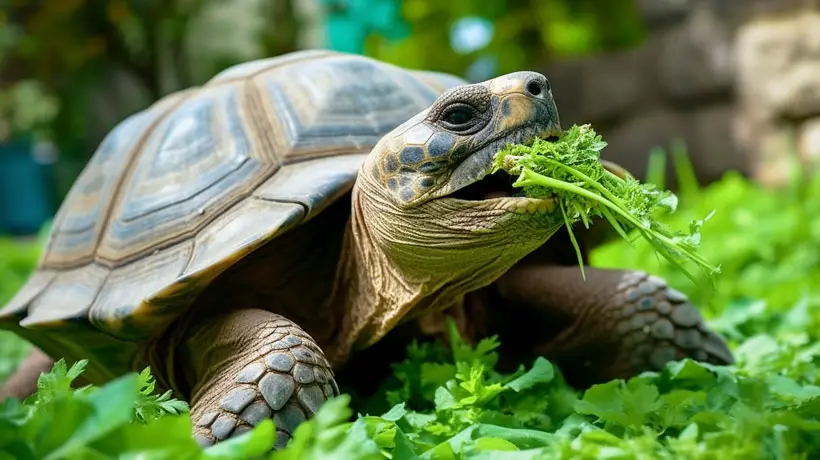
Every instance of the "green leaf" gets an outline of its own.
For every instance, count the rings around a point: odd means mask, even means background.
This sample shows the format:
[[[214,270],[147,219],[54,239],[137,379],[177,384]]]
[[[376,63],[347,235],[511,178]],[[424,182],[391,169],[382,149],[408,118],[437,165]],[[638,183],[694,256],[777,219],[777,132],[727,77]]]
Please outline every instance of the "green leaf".
[[[477,425],[472,435],[478,439],[487,438],[502,439],[519,449],[527,449],[547,446],[556,441],[555,435],[541,431],[518,428],[509,428],[500,426],[483,424]]]
[[[416,460],[420,458],[416,453],[413,445],[401,429],[397,429],[395,433],[395,447],[392,453],[393,460]]]
[[[134,423],[123,426],[103,438],[96,441],[92,446],[94,450],[110,458],[137,459],[144,457],[159,460],[170,460],[190,458],[200,458],[203,453],[192,437],[190,419],[186,416],[170,416],[160,418],[146,424]]]
[[[477,460],[493,460],[497,459],[502,460],[531,460],[551,458],[543,449],[534,449],[533,450],[519,451],[503,451],[499,450],[485,451],[477,451],[471,450],[465,454],[464,459]]]
[[[628,428],[639,428],[649,421],[650,415],[659,407],[658,396],[658,390],[654,385],[643,383],[628,385],[620,379],[602,384],[593,386],[587,391],[582,399],[576,402],[575,407],[579,413],[594,415],[600,420],[608,424],[615,424]]]
[[[516,445],[502,438],[492,437],[483,437],[477,439],[470,447],[470,451],[517,451],[518,449]]]
[[[555,372],[551,363],[542,357],[538,357],[535,361],[532,368],[523,375],[507,383],[505,386],[506,387],[518,392],[531,388],[542,383],[547,383],[553,380],[555,376]]]
[[[715,376],[707,369],[700,364],[690,359],[684,359],[684,360],[672,362],[667,365],[667,370],[670,376],[674,380],[678,380],[690,382],[695,382],[700,385],[706,386],[714,382]]]
[[[185,402],[171,398],[171,390],[167,391],[161,395],[154,394],[155,386],[155,382],[153,377],[150,372],[150,368],[146,368],[138,375],[140,391],[139,389],[139,396],[134,404],[134,409],[137,420],[143,422],[156,419],[164,415],[169,414],[177,415],[189,411],[189,405]]]
[[[283,450],[274,452],[270,457],[271,460],[302,460],[335,458],[340,459],[354,458],[366,460],[383,458],[376,443],[368,437],[367,431],[364,420],[360,419],[351,425],[346,420],[353,414],[349,407],[350,397],[345,394],[326,401],[312,419],[300,424],[293,434],[293,438]]]
[[[209,447],[204,451],[203,458],[212,459],[237,459],[254,458],[265,454],[269,452],[273,449],[276,436],[274,424],[272,420],[264,420],[255,427],[249,432],[235,438],[228,439]]]
[[[56,459],[72,454],[96,440],[104,437],[120,427],[130,422],[132,413],[131,406],[138,392],[138,380],[136,375],[130,374],[113,381],[84,398],[75,400],[76,413],[79,417],[75,419],[76,425],[71,427],[72,432],[68,439],[58,448],[50,453],[45,459]],[[80,374],[78,372],[72,379]]]
[[[544,225],[554,227],[562,223],[568,229],[572,244],[577,253],[582,274],[584,269],[578,244],[571,229],[572,225],[579,220],[587,222],[594,216],[606,218],[616,229],[626,226],[634,228],[652,247],[661,256],[684,273],[692,280],[697,280],[682,264],[685,260],[693,262],[710,276],[720,272],[720,267],[713,266],[697,253],[703,224],[714,216],[714,209],[705,218],[689,221],[688,232],[674,231],[660,222],[656,215],[660,211],[675,211],[678,202],[669,191],[658,191],[653,183],[642,183],[630,176],[621,178],[606,170],[600,161],[600,150],[607,146],[589,125],[573,125],[553,142],[535,138],[524,144],[509,145],[496,154],[494,170],[502,169],[519,177],[513,185],[522,188],[527,197],[552,200],[558,204],[560,219],[549,214],[544,216]],[[623,231],[618,231],[626,240],[630,240]]]
[[[391,408],[388,412],[382,415],[381,418],[385,420],[394,422],[399,420],[407,414],[407,411],[404,403],[400,403]]]
[[[802,385],[790,378],[780,375],[768,375],[765,379],[769,391],[779,399],[789,405],[800,405],[820,397],[820,387],[813,385]]]

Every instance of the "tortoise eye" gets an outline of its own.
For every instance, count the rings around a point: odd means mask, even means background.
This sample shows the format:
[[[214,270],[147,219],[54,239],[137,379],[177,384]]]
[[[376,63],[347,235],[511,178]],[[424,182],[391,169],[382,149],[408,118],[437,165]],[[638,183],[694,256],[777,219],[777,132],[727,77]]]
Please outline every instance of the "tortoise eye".
[[[444,119],[446,122],[452,125],[461,125],[466,123],[470,121],[473,115],[466,109],[462,108],[457,108],[447,113]]]
[[[465,104],[456,104],[445,110],[441,117],[442,122],[446,128],[456,131],[465,131],[474,127],[479,120],[476,113],[476,110],[470,106]]]

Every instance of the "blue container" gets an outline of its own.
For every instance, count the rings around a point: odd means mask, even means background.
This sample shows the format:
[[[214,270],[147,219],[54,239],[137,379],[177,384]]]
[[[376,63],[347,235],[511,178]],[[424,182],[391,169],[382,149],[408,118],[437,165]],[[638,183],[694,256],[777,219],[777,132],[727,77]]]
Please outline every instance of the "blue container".
[[[49,179],[51,171],[51,162],[38,161],[34,153],[34,144],[31,139],[21,138],[0,144],[0,233],[23,236],[36,234],[53,215],[53,198]]]

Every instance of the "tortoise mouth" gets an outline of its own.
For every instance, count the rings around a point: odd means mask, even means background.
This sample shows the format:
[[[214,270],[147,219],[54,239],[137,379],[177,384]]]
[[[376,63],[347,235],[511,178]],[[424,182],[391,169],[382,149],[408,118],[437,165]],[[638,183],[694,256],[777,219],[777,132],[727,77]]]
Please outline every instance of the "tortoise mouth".
[[[495,173],[485,176],[481,179],[466,186],[449,195],[453,198],[468,201],[483,201],[488,199],[508,197],[523,197],[524,193],[522,189],[514,187],[513,184],[517,178],[502,170],[500,170]]]
[[[471,183],[457,190],[450,194],[450,198],[468,201],[483,201],[500,198],[526,198],[523,189],[512,186],[518,178],[503,170],[498,171],[485,175],[478,180]],[[558,136],[555,130],[550,130],[527,138],[522,144],[528,145],[532,143],[536,137],[546,140],[550,142],[554,142],[558,140]],[[510,140],[505,140],[506,142],[499,147],[494,149],[492,157]],[[487,147],[494,148],[496,143],[493,143]]]

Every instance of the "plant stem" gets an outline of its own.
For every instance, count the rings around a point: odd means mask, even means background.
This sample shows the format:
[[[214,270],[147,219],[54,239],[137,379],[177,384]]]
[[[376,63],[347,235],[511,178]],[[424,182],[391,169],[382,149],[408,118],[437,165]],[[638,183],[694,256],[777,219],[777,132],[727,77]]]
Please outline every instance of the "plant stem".
[[[577,170],[557,161],[547,158],[543,160],[554,166],[564,170],[597,189],[610,200],[622,208],[626,207],[622,200],[616,196],[597,181],[594,180],[580,171]],[[605,172],[610,174],[616,180],[623,182],[621,179],[608,171],[604,170]]]
[[[570,224],[563,201],[559,200],[559,204],[568,233],[572,244],[575,250],[582,276],[582,280],[586,280],[584,267],[584,263],[579,244],[578,243],[575,237]],[[585,216],[585,213],[580,214]]]
[[[579,195],[598,202],[611,209],[626,220],[638,228],[647,239],[655,239],[676,250],[686,254],[699,265],[713,272],[719,272],[717,268],[713,267],[700,256],[687,249],[682,247],[665,235],[645,226],[623,209],[623,203],[616,199],[621,206],[616,205],[612,200],[572,184],[544,176],[528,169],[524,169],[515,186],[538,185],[562,190]],[[601,185],[579,172],[576,177],[585,177],[585,181],[595,184],[596,188],[601,188],[603,193],[610,195]],[[651,235],[646,232],[651,230]],[[668,258],[668,254],[663,255]]]

